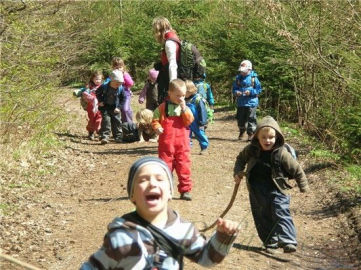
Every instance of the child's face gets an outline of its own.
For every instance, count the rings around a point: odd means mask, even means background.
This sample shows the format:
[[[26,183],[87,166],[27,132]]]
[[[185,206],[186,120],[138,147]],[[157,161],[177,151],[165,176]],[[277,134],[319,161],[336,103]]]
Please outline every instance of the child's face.
[[[179,104],[183,102],[185,99],[186,92],[186,88],[184,87],[185,88],[180,88],[169,90],[168,93],[169,97],[171,102],[175,104]]]
[[[150,219],[156,217],[161,213],[167,211],[168,200],[172,199],[171,198],[170,185],[167,174],[163,168],[156,164],[147,164],[142,167],[139,170],[134,181],[134,188],[133,195],[131,199],[132,202],[135,203],[137,211],[139,215],[146,219]]]
[[[276,140],[276,131],[272,128],[267,129],[263,128],[258,132],[258,136],[257,137],[262,148],[262,150],[267,151],[272,150],[273,146],[274,147]]]
[[[185,97],[188,98],[194,93],[190,91],[187,91]]]
[[[102,83],[102,76],[98,75],[100,76],[95,76],[92,81],[93,81],[94,84],[98,86],[99,85]]]
[[[116,81],[112,81],[111,80],[110,85],[113,89],[117,89],[123,84],[120,82]]]

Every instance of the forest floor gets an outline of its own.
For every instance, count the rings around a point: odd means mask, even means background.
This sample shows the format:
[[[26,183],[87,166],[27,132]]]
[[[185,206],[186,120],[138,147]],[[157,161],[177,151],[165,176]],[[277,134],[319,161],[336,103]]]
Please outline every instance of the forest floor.
[[[64,109],[73,116],[67,132],[56,132],[58,139],[64,143],[64,148],[49,158],[49,166],[54,169],[51,174],[44,177],[44,182],[32,187],[16,186],[3,192],[1,201],[17,203],[18,207],[12,212],[2,216],[0,227],[1,241],[1,252],[43,269],[77,269],[95,251],[100,247],[108,223],[114,218],[134,209],[127,197],[126,184],[129,167],[138,158],[145,155],[157,156],[157,143],[143,143],[119,144],[112,142],[106,145],[100,145],[99,141],[89,141],[86,137],[86,114],[79,105],[79,100],[70,98],[71,90],[64,92]],[[360,258],[360,244],[361,212],[359,202],[349,199],[331,187],[328,178],[335,168],[329,164],[316,161],[309,158],[310,146],[292,138],[290,134],[285,133],[286,137],[299,151],[299,159],[308,177],[312,191],[308,193],[300,193],[297,187],[292,190],[290,207],[297,230],[299,245],[296,253],[271,255],[264,252],[253,223],[245,180],[241,184],[235,202],[225,218],[241,222],[240,232],[229,254],[223,262],[213,269],[361,269]],[[239,141],[234,112],[218,110],[215,115],[215,122],[206,130],[210,140],[210,147],[208,155],[199,155],[200,149],[197,141],[193,141],[192,153],[193,201],[179,200],[179,194],[175,193],[170,206],[179,212],[183,218],[194,222],[200,229],[206,224],[211,224],[226,207],[232,195],[234,184],[232,176],[233,167],[236,156],[247,143]],[[4,260],[0,260],[0,269],[26,269]],[[186,259],[184,269],[204,269]],[[136,94],[133,98],[135,112],[138,107]],[[212,232],[207,232],[205,236],[210,237]]]

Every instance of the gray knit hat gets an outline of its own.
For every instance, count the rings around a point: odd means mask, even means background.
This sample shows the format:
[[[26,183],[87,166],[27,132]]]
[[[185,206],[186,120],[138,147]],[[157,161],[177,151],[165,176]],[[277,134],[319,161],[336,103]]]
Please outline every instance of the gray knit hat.
[[[145,165],[151,164],[155,164],[161,166],[165,171],[168,177],[168,178],[170,185],[170,191],[172,196],[173,194],[173,181],[172,174],[169,169],[169,168],[166,163],[162,160],[156,157],[148,156],[139,159],[134,162],[129,171],[127,187],[128,197],[131,198],[133,194],[134,188],[134,178],[136,175],[139,169]]]
[[[116,81],[122,83],[124,83],[124,79],[123,72],[122,72],[119,70],[113,70],[111,74],[110,73],[110,77],[112,81]]]

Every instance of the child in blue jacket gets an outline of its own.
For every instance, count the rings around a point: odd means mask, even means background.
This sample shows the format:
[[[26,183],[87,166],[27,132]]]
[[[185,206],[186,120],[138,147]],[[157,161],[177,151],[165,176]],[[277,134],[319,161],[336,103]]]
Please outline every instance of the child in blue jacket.
[[[200,155],[205,154],[207,150],[209,145],[209,141],[205,131],[206,126],[208,122],[207,115],[207,111],[205,101],[201,95],[197,93],[197,89],[193,82],[187,79],[185,82],[187,88],[186,95],[186,104],[191,110],[194,117],[194,121],[190,124],[190,135],[191,137],[192,131],[199,142],[201,149]]]
[[[257,125],[257,121],[256,112],[258,105],[259,101],[258,97],[262,90],[261,85],[256,72],[252,70],[252,63],[248,60],[243,60],[240,65],[239,70],[240,74],[237,75],[233,83],[233,87],[232,91],[234,96],[236,97],[237,107],[237,112],[236,117],[238,126],[240,131],[238,139],[242,140],[246,140],[250,141],[255,131]],[[248,138],[246,137],[248,134]]]
[[[213,93],[210,84],[205,81],[205,75],[203,75],[203,77],[196,78],[194,79],[194,83],[197,88],[198,95],[199,94],[201,94],[205,100],[207,100],[208,103],[213,110],[213,108],[215,103]]]

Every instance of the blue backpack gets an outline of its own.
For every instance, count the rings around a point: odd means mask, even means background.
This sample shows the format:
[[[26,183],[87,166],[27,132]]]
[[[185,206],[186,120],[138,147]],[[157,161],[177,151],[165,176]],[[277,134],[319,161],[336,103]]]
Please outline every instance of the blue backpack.
[[[199,94],[196,94],[194,98],[193,98],[197,106],[201,104],[200,109],[201,107],[201,118],[204,120],[199,124],[202,126],[206,125],[209,123],[213,123],[213,111],[210,107],[207,101],[204,97]],[[204,106],[200,102],[202,99]]]

